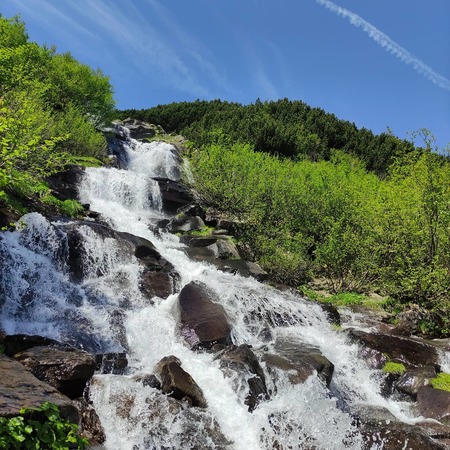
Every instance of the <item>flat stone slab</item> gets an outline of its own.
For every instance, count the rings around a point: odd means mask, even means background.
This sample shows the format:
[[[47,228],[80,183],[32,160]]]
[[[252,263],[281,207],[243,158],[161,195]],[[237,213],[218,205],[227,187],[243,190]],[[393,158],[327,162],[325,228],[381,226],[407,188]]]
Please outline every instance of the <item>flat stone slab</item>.
[[[39,380],[35,377],[23,366],[18,362],[0,353],[0,416],[5,417],[10,417],[18,415],[21,408],[26,407],[40,407],[45,402],[49,402],[58,406],[62,417],[74,423],[78,423],[79,418],[79,414],[77,409],[73,402],[49,385]]]

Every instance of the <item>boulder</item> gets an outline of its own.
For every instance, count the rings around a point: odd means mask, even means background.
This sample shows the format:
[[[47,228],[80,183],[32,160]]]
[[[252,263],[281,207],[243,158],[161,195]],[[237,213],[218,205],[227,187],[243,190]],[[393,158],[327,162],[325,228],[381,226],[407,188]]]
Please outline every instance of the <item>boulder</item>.
[[[171,180],[166,178],[162,178],[154,177],[153,179],[158,182],[162,198],[163,209],[168,212],[175,213],[179,208],[183,206],[191,203],[195,200],[193,195],[191,191],[181,183],[177,181]]]
[[[231,327],[228,321],[227,315],[222,305],[214,301],[214,297],[204,284],[195,282],[191,282],[182,289],[179,295],[180,323],[180,330],[187,343],[192,347],[198,349],[198,348],[209,349],[215,344],[223,344],[228,345],[231,341]]]
[[[397,379],[394,384],[394,388],[399,392],[404,393],[416,400],[419,389],[429,384],[429,380],[436,377],[436,370],[434,366],[430,365],[427,365],[422,367],[411,369],[408,370]]]
[[[139,286],[140,291],[145,294],[146,298],[152,299],[154,296],[165,299],[175,292],[176,283],[178,279],[174,272],[157,271],[146,268],[142,271]]]
[[[349,335],[350,339],[362,345],[362,355],[366,360],[368,356],[378,354],[379,356],[377,364],[374,368],[381,368],[389,359],[394,362],[403,363],[407,368],[412,368],[427,365],[434,365],[438,364],[438,354],[435,347],[423,341],[416,339],[386,334],[374,333],[369,333],[353,329],[349,329]]]
[[[415,450],[445,450],[447,447],[443,444],[435,440],[430,436],[430,432],[422,427],[409,425],[398,421],[390,412],[383,408],[371,406],[361,406],[354,408],[353,416],[355,425],[362,438],[362,449],[367,450],[379,449],[388,450],[396,450],[400,449]]]
[[[138,382],[142,383],[143,386],[147,386],[160,390],[162,389],[161,384],[161,383],[158,379],[154,374],[140,374],[132,377],[132,379]]]
[[[320,353],[319,349],[292,339],[282,338],[277,338],[274,347],[274,353],[265,353],[262,358],[269,369],[277,369],[287,373],[289,379],[292,384],[296,384],[305,382],[307,378],[316,373],[323,382],[328,386],[330,385],[334,369],[334,365],[325,357]]]
[[[215,243],[207,247],[214,251],[215,258],[224,259],[228,260],[229,259],[240,259],[240,255],[238,250],[235,244],[229,239],[224,239],[222,238],[217,240]]]
[[[65,170],[57,173],[48,177],[46,180],[54,196],[60,200],[74,199],[78,198],[78,187],[84,173],[84,167],[73,165],[68,165]]]
[[[434,388],[430,386],[424,386],[418,389],[417,398],[420,413],[425,417],[435,419],[450,425],[450,392]]]
[[[18,334],[14,335],[8,335],[4,337],[3,344],[5,348],[4,352],[7,356],[12,357],[17,353],[22,352],[30,348],[40,346],[60,346],[61,344],[57,341],[53,339],[35,335],[31,335]]]
[[[10,417],[18,415],[21,408],[26,407],[39,407],[45,402],[49,402],[57,405],[63,418],[74,423],[78,423],[79,417],[78,411],[74,403],[51,386],[39,380],[34,376],[20,363],[0,353],[0,378],[1,382],[0,397],[0,415],[3,417]]]
[[[244,277],[252,277],[260,281],[264,281],[268,279],[268,273],[263,270],[257,263],[253,262],[245,261],[241,259],[217,259],[212,261],[211,261],[218,269],[224,272],[235,274],[238,274]]]
[[[151,242],[141,237],[124,232],[119,232],[101,224],[88,221],[74,221],[62,226],[67,235],[68,249],[67,265],[72,281],[79,282],[89,276],[103,276],[109,269],[100,258],[97,263],[85,264],[85,260],[90,258],[83,239],[83,230],[79,227],[85,227],[105,241],[113,240],[122,260],[135,256],[143,267],[139,289],[149,300],[155,296],[166,298],[174,292],[178,276],[171,263],[162,257]]]
[[[317,302],[317,303],[325,313],[329,322],[332,324],[337,325],[341,325],[341,318],[339,313],[336,307],[330,303],[322,302]]]
[[[91,449],[99,449],[98,445],[103,443],[106,438],[104,430],[100,420],[92,404],[84,398],[73,400],[79,411],[80,416],[78,432],[81,436],[89,440]]]
[[[152,138],[158,134],[165,134],[164,130],[159,126],[151,124],[135,119],[128,118],[122,121],[122,125],[129,130],[129,137],[133,139],[139,140],[144,139],[148,139]]]
[[[177,215],[183,215],[193,217],[197,216],[201,218],[203,220],[205,217],[205,211],[203,207],[198,203],[194,202],[181,207],[177,209]]]
[[[49,384],[68,397],[72,399],[81,397],[88,381],[94,373],[96,368],[96,363],[94,358],[86,352],[77,349],[65,347],[33,347],[25,351],[16,354],[14,358],[28,369],[36,378]]]
[[[197,216],[191,216],[184,213],[178,213],[174,218],[170,220],[166,227],[169,231],[173,233],[194,231],[195,230],[201,230],[205,225],[201,217]]]
[[[180,242],[191,247],[208,247],[212,245],[213,244],[215,244],[218,238],[215,236],[198,236],[187,234],[180,236]]]
[[[220,360],[220,366],[226,375],[233,378],[236,387],[248,386],[247,394],[244,402],[248,407],[249,412],[252,412],[260,402],[269,398],[268,390],[266,385],[265,376],[257,358],[248,345],[243,344],[239,346],[231,345],[218,354],[215,358]]]
[[[203,408],[207,408],[207,402],[201,389],[189,374],[182,369],[180,360],[170,358],[165,358],[158,363],[158,368],[161,380],[161,390],[166,394],[178,400],[182,400],[193,406]]]
[[[128,366],[128,362],[125,351],[118,353],[107,353],[99,354],[95,355],[96,367],[96,371],[102,374],[108,374],[123,375],[127,366]]]

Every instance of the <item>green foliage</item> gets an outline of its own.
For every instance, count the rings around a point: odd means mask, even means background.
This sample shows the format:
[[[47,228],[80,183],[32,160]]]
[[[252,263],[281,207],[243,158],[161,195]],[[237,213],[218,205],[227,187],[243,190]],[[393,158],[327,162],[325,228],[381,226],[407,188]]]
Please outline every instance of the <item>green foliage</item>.
[[[69,54],[57,54],[54,48],[48,48],[29,41],[24,24],[16,17],[9,19],[0,16],[0,200],[10,209],[17,209],[16,205],[34,195],[38,198],[45,195],[36,188],[42,179],[64,168],[72,155],[98,158],[105,156],[106,141],[104,137],[95,127],[106,122],[112,116],[114,105],[112,88],[107,77],[100,72],[80,63]],[[73,211],[73,206],[62,205],[65,209]]]
[[[84,210],[83,206],[77,201],[69,199],[62,201],[52,195],[48,194],[42,198],[42,203],[54,206],[64,214],[72,217],[76,217],[80,215]]]
[[[94,158],[101,158],[107,155],[106,149],[107,147],[106,140],[102,133],[98,133],[95,128],[93,123],[85,117],[80,109],[72,104],[68,104],[63,111],[54,114],[54,124],[51,129],[52,133],[58,136],[67,136],[58,148],[65,149],[73,156],[86,156]]]
[[[382,179],[367,171],[360,160],[340,150],[331,150],[329,161],[289,160],[254,151],[249,144],[232,144],[229,137],[221,130],[214,130],[215,143],[188,152],[196,189],[208,203],[239,218],[241,223],[236,235],[251,252],[246,257],[255,258],[277,281],[296,286],[305,284],[312,276],[325,278],[331,291],[336,294],[366,292],[372,288],[381,289],[382,294],[392,296],[399,306],[414,302],[429,312],[418,331],[431,337],[450,336],[450,161],[427,148],[397,158],[390,170],[390,175]],[[349,294],[347,298],[334,297],[330,300],[337,304],[362,303],[376,305],[380,303]]]
[[[402,374],[406,371],[406,367],[401,363],[397,363],[390,361],[389,361],[383,366],[382,371],[389,374],[401,375]]]
[[[10,418],[0,417],[0,447],[5,450],[20,449],[43,449],[68,450],[73,448],[80,449],[85,449],[89,444],[87,440],[77,435],[77,425],[71,423],[61,418],[59,411],[57,406],[47,402],[38,408],[24,408],[20,410],[20,415]]]
[[[431,384],[433,388],[442,390],[450,392],[450,374],[444,373],[439,373],[436,377],[431,380]]]

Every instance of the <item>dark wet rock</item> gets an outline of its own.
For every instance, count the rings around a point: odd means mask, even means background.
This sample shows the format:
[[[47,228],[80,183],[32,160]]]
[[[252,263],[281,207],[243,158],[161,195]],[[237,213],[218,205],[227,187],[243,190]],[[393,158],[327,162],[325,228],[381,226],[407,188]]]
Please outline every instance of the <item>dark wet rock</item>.
[[[184,253],[192,259],[198,261],[203,261],[212,262],[215,258],[215,254],[213,250],[208,247],[187,247],[183,249]]]
[[[174,218],[170,220],[166,227],[169,231],[173,233],[194,231],[202,229],[205,225],[201,217],[197,216],[191,216],[184,213],[178,213]]]
[[[53,339],[45,337],[34,335],[17,334],[15,335],[8,335],[4,337],[3,344],[5,348],[4,352],[6,355],[11,357],[18,353],[29,349],[33,347],[42,346],[60,346],[61,344],[57,341]]]
[[[84,167],[74,165],[70,165],[63,171],[55,174],[47,178],[47,182],[52,191],[52,194],[60,200],[77,199],[78,195],[78,186],[84,174]]]
[[[226,230],[228,234],[229,233],[233,234],[237,232],[242,223],[239,219],[231,217],[219,211],[210,208],[205,211],[204,221],[207,225]]]
[[[143,422],[142,434],[144,448],[154,448],[154,443],[158,442],[161,449],[203,449],[230,450],[234,448],[233,443],[228,440],[222,432],[218,422],[209,411],[204,409],[187,407],[187,402],[168,397],[157,392],[153,393],[145,399],[147,407],[139,410],[139,420]],[[135,414],[131,408],[127,408],[127,419],[133,422],[136,418]]]
[[[420,413],[425,417],[435,419],[450,425],[450,392],[434,388],[430,386],[425,386],[418,389],[417,398]]]
[[[183,215],[193,217],[199,217],[203,220],[205,217],[205,209],[198,203],[194,202],[181,207],[177,209],[177,215]]]
[[[169,212],[175,213],[179,208],[183,206],[191,203],[195,200],[193,195],[191,191],[181,183],[177,181],[171,180],[166,178],[162,178],[154,177],[153,179],[158,182],[160,188],[162,199],[163,209]]]
[[[240,255],[238,250],[235,244],[229,239],[218,239],[216,242],[208,247],[206,248],[210,248],[214,253],[215,258],[224,259],[228,260],[229,259],[240,259]]]
[[[371,333],[367,333],[359,330],[349,329],[349,336],[352,340],[362,345],[362,356],[367,359],[367,355],[379,353],[379,362],[376,368],[381,368],[386,363],[388,359],[395,362],[402,363],[409,368],[418,367],[424,365],[436,365],[438,362],[438,355],[435,347],[423,341],[416,339],[385,334]]]
[[[164,135],[165,133],[162,127],[158,125],[149,124],[145,122],[136,119],[128,118],[121,122],[129,131],[129,136],[133,139],[139,140],[146,139],[150,139],[158,135]]]
[[[139,289],[149,300],[155,296],[166,298],[174,292],[178,275],[172,265],[166,259],[162,257],[151,242],[141,237],[128,233],[116,231],[106,226],[88,221],[76,221],[65,225],[63,229],[67,232],[68,250],[68,258],[67,263],[72,280],[78,282],[89,276],[104,276],[108,268],[99,255],[93,256],[86,250],[83,235],[86,228],[105,241],[113,240],[117,249],[118,257],[124,261],[135,256],[143,267]]]
[[[110,328],[114,337],[123,349],[128,350],[129,348],[127,339],[127,335],[126,328],[124,323],[125,319],[125,312],[122,308],[117,308],[112,311],[109,316],[110,324]],[[98,351],[94,353],[99,353],[102,351]]]
[[[102,374],[108,374],[123,375],[128,365],[127,357],[125,352],[118,353],[107,353],[99,354],[95,355],[96,367],[96,371]]]
[[[138,382],[142,383],[143,386],[146,386],[154,388],[160,390],[162,389],[161,384],[161,383],[158,379],[154,374],[140,374],[132,377],[132,379]]]
[[[187,234],[185,235],[180,236],[180,242],[187,245],[191,247],[207,247],[213,244],[219,239],[215,236],[196,236],[188,234]]]
[[[341,320],[340,315],[336,307],[330,303],[320,302],[316,303],[320,306],[325,313],[329,322],[332,324],[337,325],[341,325]]]
[[[213,264],[221,271],[234,274],[238,274],[244,277],[252,277],[260,281],[264,281],[268,279],[268,273],[263,270],[257,263],[241,260],[233,259],[229,260],[225,260],[218,259],[210,262]]]
[[[102,424],[92,404],[84,398],[73,400],[79,411],[80,416],[78,432],[81,436],[88,439],[90,443],[90,448],[97,448],[97,446],[105,441],[106,437]]]
[[[88,353],[78,349],[63,347],[33,347],[23,352],[18,353],[13,357],[28,369],[36,378],[49,384],[68,397],[72,399],[81,397],[88,381],[95,372],[96,364],[95,359]]]
[[[443,424],[436,421],[425,421],[423,422],[416,423],[416,427],[418,428],[431,438],[433,439],[443,446],[443,448],[448,449],[450,448],[450,425]]]
[[[415,399],[417,398],[417,393],[420,388],[429,384],[429,380],[436,377],[436,371],[435,367],[431,365],[426,366],[412,369],[408,370],[397,379],[394,384],[395,389],[400,392],[408,395]]]
[[[157,367],[159,371],[161,380],[161,390],[166,394],[178,400],[183,400],[187,399],[188,403],[201,408],[207,408],[207,403],[202,391],[198,385],[188,373],[182,369],[181,364],[177,358],[173,359],[169,357],[159,362]]]
[[[361,406],[355,408],[353,415],[354,423],[362,437],[363,444],[362,448],[365,450],[372,450],[376,449],[391,450],[407,449],[410,450],[443,450],[447,448],[446,446],[432,438],[429,431],[421,427],[409,425],[398,421],[390,412],[383,408],[371,406]]]
[[[0,378],[1,382],[0,397],[0,415],[3,417],[10,417],[18,415],[21,408],[26,407],[40,407],[45,402],[49,402],[58,406],[62,417],[74,423],[78,423],[79,417],[78,411],[74,403],[51,386],[39,380],[34,376],[20,363],[0,353]]]
[[[291,339],[278,338],[275,342],[274,349],[274,353],[267,353],[263,355],[262,359],[270,369],[278,369],[287,373],[289,379],[292,384],[296,384],[305,382],[307,378],[316,373],[320,379],[324,381],[327,386],[330,385],[334,369],[334,365],[316,348]]]
[[[234,379],[236,387],[242,387],[248,385],[247,394],[244,402],[248,407],[249,412],[253,411],[261,401],[267,400],[269,396],[266,384],[264,373],[257,358],[248,345],[243,344],[239,346],[232,345],[222,351],[214,358],[220,360],[220,365],[225,374]]]
[[[231,340],[231,327],[228,321],[228,318],[223,306],[216,302],[214,296],[203,283],[192,282],[182,288],[179,295],[180,325],[181,333],[189,345],[194,348],[204,348],[209,349],[216,343],[228,345]]]
[[[189,255],[192,255],[195,259],[213,262],[214,259],[221,259],[225,260],[232,259],[240,259],[240,254],[235,244],[231,240],[229,236],[219,235],[212,235],[201,237],[189,235],[184,235],[180,237],[180,241],[190,247],[184,251]],[[250,266],[246,267],[248,271]],[[203,250],[197,250],[199,249],[205,249]]]
[[[141,280],[139,286],[140,290],[144,293],[147,298],[157,297],[166,299],[170,295],[174,293],[178,277],[173,272],[157,271],[145,269],[141,274]]]

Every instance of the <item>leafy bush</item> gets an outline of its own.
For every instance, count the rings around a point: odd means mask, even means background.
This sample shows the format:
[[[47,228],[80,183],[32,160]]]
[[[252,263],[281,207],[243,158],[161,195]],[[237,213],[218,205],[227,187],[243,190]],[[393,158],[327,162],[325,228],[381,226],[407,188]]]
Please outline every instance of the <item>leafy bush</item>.
[[[24,408],[20,410],[20,415],[10,418],[0,417],[0,447],[5,450],[14,449],[52,449],[56,450],[83,449],[87,448],[89,442],[77,434],[77,425],[71,423],[61,418],[58,407],[47,402],[38,408]]]

